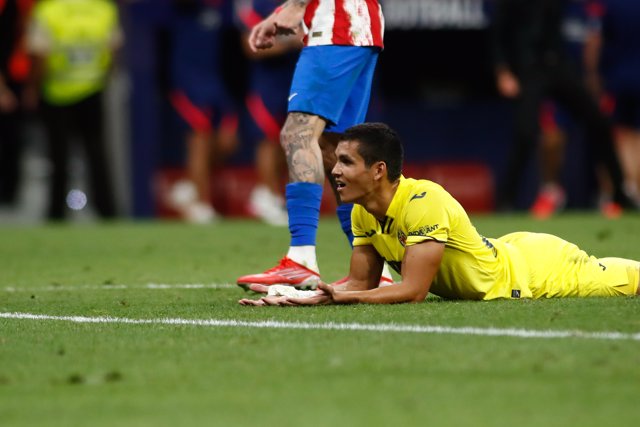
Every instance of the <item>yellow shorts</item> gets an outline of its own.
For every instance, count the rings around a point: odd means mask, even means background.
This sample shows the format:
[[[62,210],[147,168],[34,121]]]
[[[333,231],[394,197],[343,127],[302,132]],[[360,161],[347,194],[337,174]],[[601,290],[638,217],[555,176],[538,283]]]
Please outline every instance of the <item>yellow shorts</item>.
[[[529,274],[529,286],[534,298],[605,296],[637,295],[640,277],[640,262],[621,258],[603,258],[599,259],[589,255],[575,245],[554,235],[538,233],[518,232],[501,237],[500,240],[508,243],[519,251],[522,257],[514,257],[522,260],[520,265],[516,266],[521,274]]]

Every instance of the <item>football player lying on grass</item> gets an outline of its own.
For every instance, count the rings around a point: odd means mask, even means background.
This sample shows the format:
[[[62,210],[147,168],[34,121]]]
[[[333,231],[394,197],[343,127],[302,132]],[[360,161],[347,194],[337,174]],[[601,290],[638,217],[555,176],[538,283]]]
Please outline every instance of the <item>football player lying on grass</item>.
[[[243,299],[238,302],[244,305],[296,305],[422,302],[429,292],[445,298],[483,300],[502,298],[533,298],[637,295],[640,282],[640,263],[629,259],[591,257],[575,245],[553,235],[537,233],[515,232],[496,239],[484,237],[477,232],[462,206],[438,184],[430,181],[404,178],[401,174],[403,148],[397,134],[385,124],[366,123],[348,129],[336,149],[337,162],[332,172],[342,201],[354,203],[352,222],[354,238],[349,275],[346,282],[333,286],[321,283],[316,291],[299,291],[290,287],[280,286],[250,285],[251,290],[269,293],[259,300]],[[380,274],[385,260],[402,275],[401,283],[378,288]]]

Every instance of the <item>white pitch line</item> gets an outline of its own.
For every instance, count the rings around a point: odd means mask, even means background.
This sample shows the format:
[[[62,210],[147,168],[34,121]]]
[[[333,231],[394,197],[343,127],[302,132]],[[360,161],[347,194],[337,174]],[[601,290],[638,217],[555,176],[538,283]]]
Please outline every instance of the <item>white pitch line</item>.
[[[43,287],[30,288],[14,287],[6,287],[2,290],[6,292],[30,292],[53,291],[68,291],[91,290],[111,290],[134,289],[151,289],[155,290],[178,289],[230,289],[237,288],[237,285],[229,284],[201,284],[197,283],[191,284],[169,284],[150,283],[142,285],[129,285],[119,284],[97,285],[81,285],[73,286],[51,285]]]
[[[332,322],[324,323],[291,322],[273,321],[247,321],[216,319],[188,319],[174,318],[140,319],[109,317],[60,316],[15,312],[10,313],[0,313],[0,318],[9,319],[32,320],[49,320],[81,323],[126,324],[145,325],[149,324],[224,327],[270,329],[325,330],[348,331],[387,332],[429,334],[456,335],[471,335],[478,336],[553,339],[572,338],[596,340],[635,341],[640,341],[640,333],[627,333],[608,331],[599,332],[575,330],[535,330],[511,328],[492,328],[437,326],[419,325],[386,324],[336,323]]]

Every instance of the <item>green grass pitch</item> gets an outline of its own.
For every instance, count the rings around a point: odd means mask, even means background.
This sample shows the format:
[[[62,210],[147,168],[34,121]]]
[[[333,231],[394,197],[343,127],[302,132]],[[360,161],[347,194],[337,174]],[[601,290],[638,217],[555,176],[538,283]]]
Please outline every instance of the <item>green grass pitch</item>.
[[[241,289],[229,286],[239,275],[263,270],[277,262],[289,242],[287,230],[239,220],[204,227],[170,223],[119,223],[99,225],[53,225],[34,227],[0,227],[0,313],[25,313],[55,316],[81,316],[94,319],[210,319],[249,323],[245,326],[225,325],[94,323],[0,317],[0,426],[7,426],[317,426],[633,426],[640,422],[640,298],[578,299],[531,301],[459,302],[430,298],[424,303],[412,305],[291,308],[240,307],[236,301],[246,295]],[[519,230],[551,232],[575,243],[594,255],[640,259],[640,217],[632,215],[610,222],[594,214],[567,214],[546,222],[535,222],[524,216],[480,216],[472,219],[482,234],[493,237]],[[538,331],[620,332],[619,338],[575,337],[539,338],[377,330],[375,325],[399,325],[488,328]],[[349,249],[336,220],[322,219],[318,240],[319,263],[326,281],[338,280],[347,272]],[[373,326],[371,330],[255,328],[264,321],[325,325],[330,322]]]

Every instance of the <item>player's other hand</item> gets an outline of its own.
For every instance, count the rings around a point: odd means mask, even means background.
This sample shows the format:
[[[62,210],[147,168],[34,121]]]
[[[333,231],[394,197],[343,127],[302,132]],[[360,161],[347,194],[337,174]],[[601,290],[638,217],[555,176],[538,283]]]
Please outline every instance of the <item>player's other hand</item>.
[[[252,28],[249,38],[249,46],[253,52],[264,49],[268,49],[274,46],[277,33],[277,28],[275,24],[275,17],[272,15]]]
[[[295,35],[298,31],[303,21],[306,8],[306,6],[300,6],[295,4],[295,2],[291,2],[281,10],[275,14],[275,20],[274,22],[276,26],[278,35]]]
[[[294,3],[289,3],[277,12],[275,12],[253,28],[249,37],[249,46],[255,53],[259,50],[272,48],[275,44],[277,36],[295,35],[300,30],[306,8],[306,6],[300,6]]]

